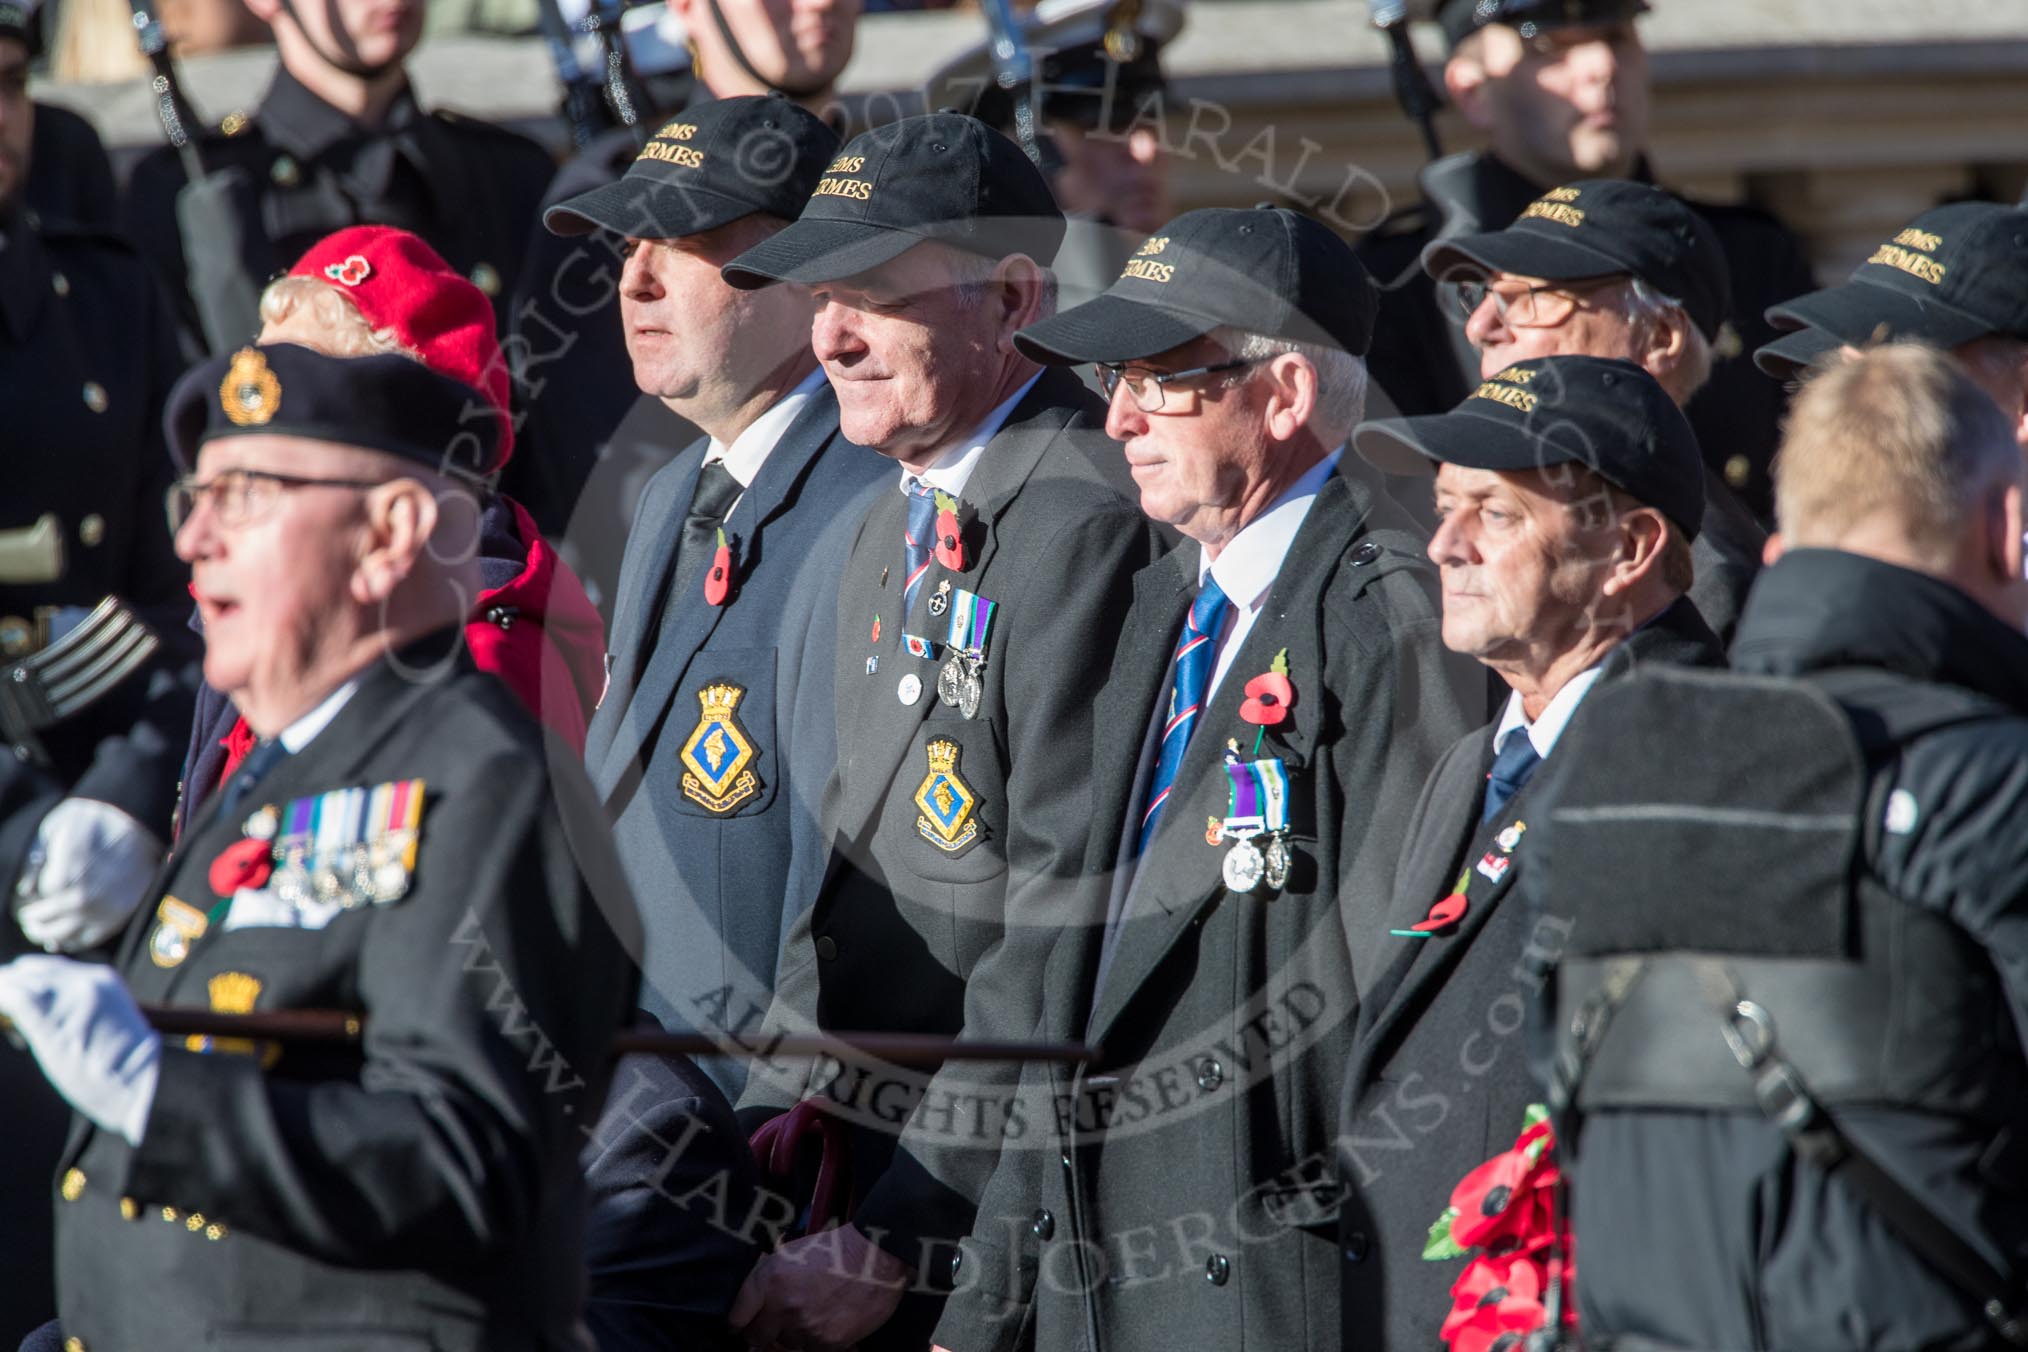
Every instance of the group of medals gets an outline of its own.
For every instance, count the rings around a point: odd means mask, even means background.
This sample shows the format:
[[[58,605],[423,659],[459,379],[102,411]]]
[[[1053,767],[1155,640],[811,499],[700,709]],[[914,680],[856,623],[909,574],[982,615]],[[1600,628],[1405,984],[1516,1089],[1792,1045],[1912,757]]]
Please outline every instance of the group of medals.
[[[1233,842],[1222,862],[1222,879],[1227,889],[1239,893],[1252,893],[1264,882],[1270,890],[1280,890],[1287,884],[1292,856],[1287,840],[1289,829],[1289,780],[1284,762],[1280,758],[1244,759],[1234,743],[1229,742],[1223,765],[1229,782],[1229,812],[1223,819],[1211,818],[1206,835],[1209,843]]]
[[[932,662],[941,661],[934,684],[938,698],[946,707],[954,707],[967,721],[976,718],[981,704],[988,638],[997,607],[995,602],[968,590],[953,587],[949,579],[943,579],[924,605],[931,619],[944,621],[940,638],[904,633],[904,646],[911,655]],[[901,704],[912,706],[919,701],[925,685],[915,672],[904,673],[896,689]],[[877,667],[869,660],[869,674]]]

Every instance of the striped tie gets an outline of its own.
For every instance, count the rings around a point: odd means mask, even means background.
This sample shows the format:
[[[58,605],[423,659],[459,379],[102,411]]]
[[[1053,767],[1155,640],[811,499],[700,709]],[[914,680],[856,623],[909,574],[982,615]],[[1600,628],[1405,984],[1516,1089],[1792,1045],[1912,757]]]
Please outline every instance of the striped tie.
[[[1216,641],[1229,600],[1209,574],[1192,606],[1174,658],[1174,674],[1171,699],[1140,832],[1139,847],[1144,853],[1172,790],[1188,742],[1201,713],[1215,663]]]
[[[903,611],[904,617],[910,615],[928,567],[934,541],[934,527],[937,510],[933,490],[920,480],[914,480],[908,491],[908,513],[905,528],[905,573]]]

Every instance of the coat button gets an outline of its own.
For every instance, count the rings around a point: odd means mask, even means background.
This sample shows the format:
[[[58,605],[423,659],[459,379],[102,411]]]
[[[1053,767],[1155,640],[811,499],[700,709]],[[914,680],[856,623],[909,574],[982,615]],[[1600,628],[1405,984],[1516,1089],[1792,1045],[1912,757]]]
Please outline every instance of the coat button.
[[[74,1167],[66,1171],[61,1181],[60,1194],[64,1201],[73,1202],[79,1199],[85,1191],[87,1179],[82,1170]]]
[[[1230,1262],[1227,1256],[1220,1254],[1214,1254],[1206,1262],[1205,1273],[1206,1279],[1215,1286],[1223,1286],[1228,1282],[1230,1273]]]
[[[1216,1089],[1223,1082],[1223,1070],[1217,1059],[1207,1058],[1199,1065],[1196,1082],[1201,1090],[1208,1092]]]
[[[109,405],[109,399],[104,386],[97,381],[88,381],[83,384],[82,395],[83,401],[90,411],[99,414],[105,413]]]
[[[81,1338],[73,1336],[65,1339],[63,1345],[63,1352],[88,1352],[86,1345]]]
[[[1050,1240],[1053,1236],[1055,1226],[1052,1213],[1046,1209],[1037,1209],[1032,1222],[1033,1233],[1040,1239],[1044,1241]]]
[[[1343,1249],[1343,1256],[1348,1263],[1356,1264],[1364,1261],[1368,1254],[1370,1245],[1369,1237],[1363,1232],[1353,1232],[1346,1237]]]
[[[1365,541],[1358,545],[1350,554],[1350,563],[1355,567],[1369,565],[1378,560],[1383,552],[1377,544],[1371,541]]]
[[[139,1218],[141,1209],[139,1204],[133,1197],[122,1197],[119,1201],[119,1209],[122,1219],[132,1221]]]
[[[291,157],[282,154],[270,165],[270,178],[278,187],[291,188],[300,183],[302,175],[299,167]]]
[[[100,514],[90,513],[81,519],[78,528],[80,542],[87,547],[96,547],[102,544],[105,536],[106,524],[104,519]]]
[[[837,958],[837,945],[829,935],[817,937],[815,944],[815,950],[819,959],[828,961]]]
[[[52,291],[59,297],[67,297],[71,289],[67,278],[62,272],[52,272],[51,278]]]
[[[500,293],[502,281],[498,271],[489,263],[482,261],[475,264],[470,274],[470,280],[475,287],[489,297],[496,297]]]
[[[954,1253],[950,1261],[949,1268],[950,1279],[953,1283],[957,1282],[962,1267],[963,1257],[962,1252]]]

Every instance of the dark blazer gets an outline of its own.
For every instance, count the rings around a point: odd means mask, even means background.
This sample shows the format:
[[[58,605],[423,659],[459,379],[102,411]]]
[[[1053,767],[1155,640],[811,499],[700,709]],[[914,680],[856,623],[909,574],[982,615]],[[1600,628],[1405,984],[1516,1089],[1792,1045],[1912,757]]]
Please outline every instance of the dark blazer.
[[[310,744],[275,767],[230,815],[214,805],[195,818],[160,882],[165,899],[129,928],[118,965],[139,1002],[226,1010],[347,1009],[364,1012],[365,1034],[355,1050],[166,1043],[146,1132],[139,1147],[76,1118],[56,1192],[59,1305],[65,1333],[91,1348],[353,1346],[498,1350],[568,1346],[583,1296],[581,1144],[604,1096],[610,1040],[631,1000],[632,905],[580,771],[550,758],[537,726],[510,690],[460,657],[435,665],[448,633],[365,670],[354,696]],[[250,893],[220,912],[209,869],[261,810],[325,792],[415,778],[426,783],[410,887],[399,899],[337,911],[320,929],[258,924]],[[214,917],[183,956],[155,940],[173,901]]]
[[[1478,707],[1480,684],[1456,670],[1441,645],[1435,578],[1405,517],[1374,488],[1370,469],[1341,461],[1301,525],[1266,603],[1194,732],[1103,976],[1094,987],[1104,926],[1091,926],[1058,942],[1048,972],[1053,1036],[1089,1037],[1106,1056],[1081,1077],[1054,1071],[1046,1094],[1030,1094],[1023,1148],[1004,1150],[965,1253],[975,1282],[948,1310],[938,1340],[963,1352],[1011,1344],[1030,1316],[1038,1347],[1095,1351],[1176,1346],[1334,1349],[1337,1344],[1335,1206],[1330,1187],[1337,1088],[1358,1002],[1359,953],[1375,944],[1400,831],[1428,768]],[[1199,547],[1188,543],[1136,578],[1136,599],[1094,717],[1094,815],[1084,839],[1087,908],[1102,922],[1154,710],[1166,696],[1171,654],[1198,581]],[[1249,754],[1256,730],[1238,717],[1247,684],[1285,648],[1295,695],[1288,720],[1267,735],[1260,754],[1281,756],[1289,769],[1293,867],[1284,889],[1236,895],[1221,882],[1227,844],[1207,841],[1207,819],[1229,812],[1223,757],[1230,738]]]
[[[1133,575],[1155,552],[1146,521],[1104,481],[1118,448],[1102,434],[1103,408],[1069,373],[1046,370],[990,443],[960,497],[964,568],[931,563],[912,614],[902,614],[904,498],[897,473],[862,524],[839,586],[838,757],[822,820],[834,848],[821,891],[784,946],[773,1025],[1023,1037],[1032,1032],[1056,894],[1078,874],[1092,730],[1092,668],[1105,661],[1127,610]],[[800,1066],[756,1070],[741,1106],[748,1127],[815,1088],[847,1103],[857,1223],[940,1285],[947,1281],[950,1246],[971,1227],[973,1206],[998,1149],[1012,1067],[972,1064],[943,1068],[926,1090],[921,1074]],[[904,633],[932,634],[930,603],[944,581],[997,602],[976,718],[939,702],[936,665],[907,654]],[[912,1295],[877,1340],[920,1346],[935,1318],[936,1297]],[[965,802],[949,839],[935,832],[918,796]],[[908,1120],[910,1103],[926,1092],[930,1103],[964,1103],[964,1110]],[[914,704],[897,697],[904,676],[924,684]]]
[[[836,586],[856,522],[879,487],[893,488],[894,462],[846,441],[839,432],[835,394],[824,383],[786,430],[725,523],[738,588],[718,607],[697,594],[680,600],[675,622],[664,622],[676,551],[708,443],[699,440],[654,477],[636,515],[617,592],[610,682],[588,732],[586,763],[613,823],[620,856],[644,918],[642,1005],[669,1028],[753,1034],[770,1002],[782,933],[816,893],[827,854],[818,824],[818,807],[836,758],[834,671],[837,627]],[[684,757],[691,735],[710,721],[706,701],[739,692],[732,716],[751,756],[745,766],[727,772],[729,789],[750,773],[752,790],[713,794]],[[731,1098],[745,1084],[746,1062],[713,1057],[703,1068]]]
[[[1344,1083],[1340,1145],[1341,1178],[1348,1190],[1342,1215],[1344,1348],[1349,1352],[1434,1348],[1463,1259],[1425,1262],[1420,1256],[1430,1229],[1465,1173],[1514,1142],[1528,1104],[1541,1098],[1519,1033],[1546,964],[1561,950],[1567,927],[1505,902],[1527,857],[1526,820],[1542,811],[1532,779],[1491,823],[1479,823],[1497,721],[1469,734],[1448,751],[1429,778],[1405,838],[1386,930],[1404,930],[1423,920],[1463,874],[1467,909],[1453,928],[1424,939],[1382,933],[1376,940],[1389,959],[1371,988]],[[1724,652],[1691,603],[1681,598],[1608,655],[1602,680],[1615,679],[1642,663],[1721,666]]]

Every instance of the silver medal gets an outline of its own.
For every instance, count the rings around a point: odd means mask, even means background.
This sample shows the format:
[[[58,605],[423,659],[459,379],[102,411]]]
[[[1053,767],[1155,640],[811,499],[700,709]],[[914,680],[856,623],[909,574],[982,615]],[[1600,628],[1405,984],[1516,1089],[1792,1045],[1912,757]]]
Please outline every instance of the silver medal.
[[[1279,890],[1286,885],[1291,863],[1291,854],[1281,834],[1277,833],[1271,839],[1265,853],[1265,880],[1271,889]]]
[[[948,595],[951,583],[947,579],[941,582],[936,592],[932,594],[927,603],[927,609],[932,617],[942,617],[948,609]]]
[[[1222,877],[1227,888],[1234,892],[1243,893],[1252,891],[1261,881],[1265,870],[1265,864],[1261,851],[1249,840],[1242,840],[1235,843],[1225,856],[1222,867]]]
[[[983,684],[976,669],[971,669],[964,673],[958,700],[959,710],[963,718],[969,720],[975,718],[978,712],[983,693]]]
[[[937,692],[940,700],[947,706],[958,706],[963,692],[965,673],[959,658],[954,652],[942,666],[937,676]]]
[[[897,688],[898,700],[905,706],[913,706],[918,702],[923,692],[923,683],[918,674],[910,672],[902,677]]]

